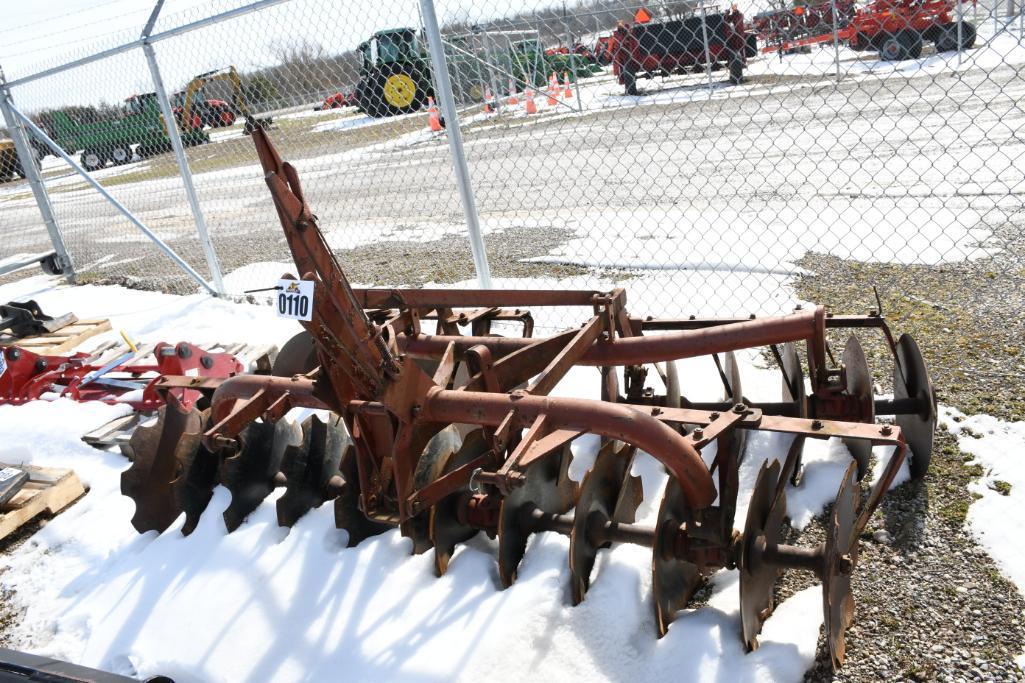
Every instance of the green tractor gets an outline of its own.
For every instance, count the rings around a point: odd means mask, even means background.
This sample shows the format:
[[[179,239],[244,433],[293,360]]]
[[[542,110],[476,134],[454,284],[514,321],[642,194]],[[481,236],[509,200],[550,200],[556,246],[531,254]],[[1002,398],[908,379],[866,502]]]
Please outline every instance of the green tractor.
[[[433,86],[430,66],[426,51],[415,29],[408,28],[377,31],[369,40],[359,45],[358,52],[360,59],[360,79],[356,88],[356,97],[360,109],[374,117],[386,117],[414,112],[423,108],[429,96],[433,96]]]

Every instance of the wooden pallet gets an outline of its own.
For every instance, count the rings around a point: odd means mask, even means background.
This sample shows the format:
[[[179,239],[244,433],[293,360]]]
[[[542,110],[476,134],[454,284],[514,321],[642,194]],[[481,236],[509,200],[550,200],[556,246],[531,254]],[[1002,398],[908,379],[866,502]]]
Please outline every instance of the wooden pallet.
[[[126,416],[118,417],[80,437],[82,441],[98,449],[105,449],[111,446],[127,443],[139,422],[139,413],[133,413]]]
[[[23,465],[6,465],[0,462],[0,469],[9,466],[29,472],[30,479],[20,491],[9,501],[0,506],[0,539],[4,538],[44,512],[54,516],[84,494],[86,490],[74,472],[69,469],[48,468]]]
[[[31,337],[17,338],[7,335],[0,334],[0,346],[16,346],[35,353],[45,355],[58,355],[70,351],[87,339],[112,329],[109,320],[103,319],[82,320],[51,333]]]

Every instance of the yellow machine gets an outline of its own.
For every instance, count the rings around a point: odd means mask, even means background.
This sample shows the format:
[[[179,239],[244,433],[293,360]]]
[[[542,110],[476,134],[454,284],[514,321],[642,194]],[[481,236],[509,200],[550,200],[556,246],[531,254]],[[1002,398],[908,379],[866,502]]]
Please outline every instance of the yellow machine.
[[[244,95],[240,78],[234,65],[223,69],[216,70],[197,75],[186,87],[181,96],[180,102],[181,110],[180,121],[192,121],[197,114],[201,120],[209,121],[211,117],[210,110],[214,101],[207,101],[202,92],[207,84],[217,81],[225,81],[230,84],[233,114],[245,118],[244,130],[248,135],[258,128],[268,128],[273,121],[269,118],[258,118],[254,116]]]
[[[10,179],[16,175],[22,178],[26,178],[26,174],[21,164],[14,142],[9,139],[0,139],[0,182]],[[36,160],[37,169],[40,163]]]

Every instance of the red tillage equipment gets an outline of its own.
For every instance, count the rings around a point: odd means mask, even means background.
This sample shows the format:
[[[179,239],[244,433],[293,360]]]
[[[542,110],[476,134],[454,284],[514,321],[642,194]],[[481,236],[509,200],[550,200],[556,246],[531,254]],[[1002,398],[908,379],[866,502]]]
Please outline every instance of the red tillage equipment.
[[[242,373],[245,369],[236,357],[229,353],[208,352],[197,346],[184,342],[174,345],[161,342],[154,347],[152,360],[140,363],[134,352],[129,352],[103,364],[95,364],[90,354],[78,353],[68,356],[39,355],[15,346],[0,349],[5,370],[0,373],[0,404],[20,404],[44,398],[63,397],[78,401],[100,401],[108,403],[126,403],[137,410],[152,411],[163,405],[164,397],[156,388],[161,377],[169,375],[191,378],[226,378]],[[183,386],[172,391],[179,403],[190,408],[202,394]]]
[[[741,82],[747,58],[756,54],[755,36],[746,34],[742,12],[733,9],[727,12],[709,11],[698,13],[684,19],[658,22],[638,23],[632,26],[620,25],[614,32],[606,51],[612,55],[613,70],[628,95],[637,95],[636,79],[683,73],[706,65],[715,69],[724,64],[728,69],[730,82],[736,84]]]
[[[707,577],[722,567],[739,570],[742,639],[750,649],[773,608],[774,587],[783,568],[812,572],[822,582],[826,638],[834,667],[845,658],[844,632],[852,617],[851,575],[858,562],[858,539],[910,450],[913,476],[925,475],[936,417],[935,396],[920,352],[908,334],[894,340],[882,316],[830,316],[820,307],[761,319],[660,320],[629,315],[625,291],[353,289],[320,232],[293,167],[282,161],[262,130],[253,136],[299,276],[313,283],[312,321],[279,352],[272,376],[242,375],[224,380],[165,377],[156,388],[167,391],[184,387],[210,393],[209,409],[184,406],[170,394],[154,425],[139,427],[124,447],[134,463],[122,476],[122,492],[136,502],[133,524],[140,532],[166,529],[184,512],[183,533],[192,532],[219,482],[232,494],[223,519],[231,531],[279,485],[286,489],[276,502],[279,524],[290,526],[308,511],[333,498],[336,526],[346,530],[348,545],[397,526],[417,553],[432,550],[437,575],[459,560],[456,548],[481,531],[498,538],[498,576],[503,587],[513,584],[530,535],[545,531],[568,535],[570,582],[574,603],[583,600],[596,571],[597,550],[617,542],[651,547],[655,622],[661,635]],[[825,525],[825,541],[809,548],[782,543],[787,484],[799,481],[804,441],[840,437],[851,446],[853,457]],[[894,399],[878,399],[859,343],[853,334],[837,363],[826,345],[826,329],[881,331],[894,356]],[[761,404],[745,401],[733,350],[768,346],[781,367],[781,401]],[[740,464],[750,431],[791,434],[792,444],[760,465],[743,532],[735,530]],[[639,450],[662,462],[669,476],[654,525],[634,522],[642,491],[629,471]],[[723,401],[699,404],[686,399],[674,362],[709,355],[720,369]],[[526,311],[544,307],[586,311],[581,324],[549,337],[534,338]],[[570,442],[587,433],[602,437],[598,458],[580,484],[569,479]],[[574,366],[595,367],[595,399],[552,397],[552,392]],[[872,445],[892,447],[879,478],[863,501],[855,475],[866,470]],[[522,337],[493,337],[485,320],[523,322]],[[331,418],[311,417],[300,426],[284,416],[295,406],[331,411]],[[460,335],[457,322],[476,316],[473,336]],[[428,316],[440,321],[435,335],[421,329]],[[645,381],[651,368],[660,376],[659,391]],[[475,312],[460,317],[456,307],[473,307]]]
[[[976,37],[976,27],[969,22],[956,19],[956,8],[961,0],[875,0],[864,7],[856,10],[847,23],[837,26],[837,39],[856,51],[877,50],[881,60],[892,61],[919,58],[925,41],[933,42],[938,53],[973,47]],[[762,52],[785,52],[804,46],[829,42],[834,38],[831,32],[791,39],[781,34],[768,40]]]

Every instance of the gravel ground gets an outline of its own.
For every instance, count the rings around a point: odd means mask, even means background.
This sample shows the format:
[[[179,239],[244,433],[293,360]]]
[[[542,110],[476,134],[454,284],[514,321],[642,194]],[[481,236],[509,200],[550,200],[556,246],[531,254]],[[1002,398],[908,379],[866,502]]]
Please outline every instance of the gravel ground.
[[[973,498],[965,486],[983,472],[958,450],[954,435],[942,430],[937,436],[930,472],[924,480],[903,485],[885,497],[862,543],[862,555],[854,578],[855,622],[847,633],[847,663],[835,676],[820,642],[820,656],[806,681],[944,680],[1022,680],[1023,673],[1012,660],[1025,650],[1025,600],[965,529],[963,521]],[[941,402],[970,413],[986,412],[1006,420],[1025,420],[1025,386],[1022,350],[1025,292],[1024,245],[1013,239],[1017,226],[1008,226],[1005,234],[997,236],[1005,249],[999,257],[939,267],[895,266],[852,262],[811,254],[799,264],[812,272],[798,283],[800,297],[851,313],[877,308],[872,287],[877,286],[884,311],[896,332],[911,332],[917,340],[930,367]],[[881,388],[888,390],[887,375],[892,365],[882,344],[866,335],[860,337]],[[808,584],[790,575],[780,588],[784,594]],[[814,538],[815,529],[802,534],[803,545]],[[833,340],[838,350],[843,340]]]

